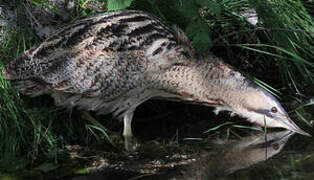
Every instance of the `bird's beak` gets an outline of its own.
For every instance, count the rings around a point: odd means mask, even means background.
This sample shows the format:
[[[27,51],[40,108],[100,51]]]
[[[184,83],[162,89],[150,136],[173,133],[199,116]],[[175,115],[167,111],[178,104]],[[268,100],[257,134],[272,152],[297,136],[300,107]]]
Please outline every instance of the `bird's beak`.
[[[292,131],[302,135],[309,136],[311,137],[313,135],[311,135],[300,128],[287,116],[286,117],[287,121],[282,121],[284,126],[286,126],[284,127]]]

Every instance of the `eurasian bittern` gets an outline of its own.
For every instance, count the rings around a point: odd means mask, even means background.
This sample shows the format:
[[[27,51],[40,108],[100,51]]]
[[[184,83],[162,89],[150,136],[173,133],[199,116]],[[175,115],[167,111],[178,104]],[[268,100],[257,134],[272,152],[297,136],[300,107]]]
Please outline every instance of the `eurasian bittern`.
[[[24,52],[9,63],[2,71],[3,76],[12,81],[12,85],[23,94],[34,96],[42,94],[51,94],[57,105],[68,107],[76,106],[82,109],[93,111],[103,114],[111,113],[115,116],[123,118],[124,122],[123,135],[125,139],[125,149],[133,150],[131,124],[134,110],[145,101],[155,97],[185,101],[216,107],[215,112],[224,111],[230,111],[241,116],[258,125],[270,127],[281,127],[305,135],[309,135],[295,125],[281,105],[273,96],[244,77],[238,72],[215,57],[211,55],[203,57],[197,55],[182,31],[178,29],[174,30],[157,18],[147,13],[133,10],[123,10],[125,11],[110,12],[97,16],[79,21],[58,31],[39,45]]]

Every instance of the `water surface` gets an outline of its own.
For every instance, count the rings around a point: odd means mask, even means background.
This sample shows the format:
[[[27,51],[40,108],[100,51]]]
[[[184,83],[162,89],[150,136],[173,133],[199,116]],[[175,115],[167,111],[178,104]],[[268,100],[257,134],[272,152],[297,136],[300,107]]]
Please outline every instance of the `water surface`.
[[[188,143],[179,147],[171,146],[164,146],[155,141],[142,145],[138,153],[128,154],[113,153],[104,155],[101,163],[97,166],[91,167],[90,171],[95,173],[85,175],[68,177],[68,179],[79,180],[86,179],[180,179],[259,179],[314,179],[314,144],[312,139],[298,135],[286,130],[282,131],[269,133],[259,132],[249,136],[238,139],[229,140],[219,139],[204,143]]]

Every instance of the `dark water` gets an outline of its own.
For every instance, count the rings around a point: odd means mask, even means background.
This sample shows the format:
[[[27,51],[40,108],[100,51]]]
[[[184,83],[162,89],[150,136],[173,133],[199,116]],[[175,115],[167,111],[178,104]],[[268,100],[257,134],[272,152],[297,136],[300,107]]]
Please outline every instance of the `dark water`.
[[[136,152],[130,153],[115,149],[102,144],[85,147],[77,145],[66,146],[67,154],[65,157],[59,157],[60,161],[56,164],[45,163],[22,175],[6,176],[0,176],[0,180],[15,179],[50,179],[85,180],[118,179],[141,180],[153,179],[154,180],[164,180],[168,179],[175,180],[188,180],[197,179],[201,180],[212,179],[300,179],[314,179],[314,144],[313,137],[307,137],[296,134],[290,131],[285,130],[265,133],[262,131],[253,131],[248,135],[236,138],[216,137],[211,137],[207,140],[203,138],[195,139],[185,139],[179,143],[175,139],[171,141],[165,142],[161,140],[150,140],[142,143]]]
[[[217,140],[203,144],[196,145],[192,143],[179,148],[173,147],[164,147],[159,144],[152,142],[143,146],[138,153],[125,155],[125,156],[111,154],[112,157],[108,156],[104,156],[106,162],[100,165],[98,171],[95,165],[93,174],[68,177],[67,179],[77,180],[108,179],[207,179],[314,179],[314,146],[313,139],[297,135],[289,131],[280,131],[266,134],[262,132],[236,140]]]

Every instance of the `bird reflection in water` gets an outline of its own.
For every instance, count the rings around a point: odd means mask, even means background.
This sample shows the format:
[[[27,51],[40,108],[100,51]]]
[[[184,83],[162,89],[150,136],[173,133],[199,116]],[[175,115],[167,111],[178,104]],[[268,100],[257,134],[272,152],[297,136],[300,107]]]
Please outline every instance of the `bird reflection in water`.
[[[215,152],[209,155],[205,155],[201,157],[199,161],[189,166],[189,170],[184,173],[185,179],[205,179],[212,179],[218,177],[225,176],[234,172],[238,170],[246,168],[250,166],[266,160],[279,153],[287,142],[289,138],[293,136],[295,133],[286,129],[285,131],[274,132],[266,134],[262,133],[262,132],[257,135],[247,137],[240,140],[232,140],[224,144],[219,144]]]
[[[197,157],[195,161],[189,161],[190,163],[177,164],[173,166],[169,166],[169,164],[175,164],[171,158],[162,160],[162,163],[157,166],[152,162],[152,159],[140,153],[136,160],[132,159],[128,160],[124,159],[124,163],[120,165],[121,169],[106,168],[102,171],[93,174],[70,178],[71,180],[108,179],[127,179],[134,178],[142,180],[146,179],[153,180],[169,179],[173,180],[186,179],[184,180],[192,179],[203,180],[220,178],[226,176],[235,172],[235,171],[247,168],[253,165],[266,160],[279,153],[287,142],[295,133],[286,129],[285,131],[273,132],[266,134],[263,132],[235,140],[216,140],[203,147],[203,152]],[[189,146],[190,152],[195,151],[200,148],[195,145]],[[155,149],[154,153],[158,154],[158,149]],[[155,159],[159,158],[157,154]],[[165,149],[161,148],[164,153]],[[183,151],[178,150],[179,153]]]

